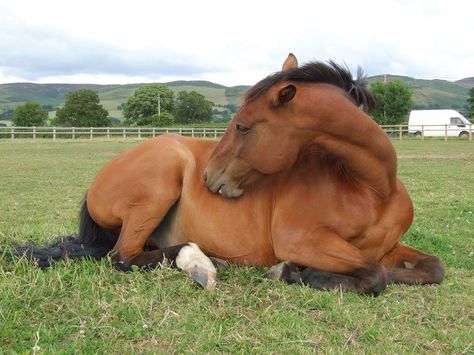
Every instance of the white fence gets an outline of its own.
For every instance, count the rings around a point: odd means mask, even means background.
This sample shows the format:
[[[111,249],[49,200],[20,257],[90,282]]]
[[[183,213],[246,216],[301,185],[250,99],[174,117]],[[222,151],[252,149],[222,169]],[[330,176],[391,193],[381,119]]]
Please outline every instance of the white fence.
[[[0,127],[0,138],[9,138],[13,139],[22,138],[30,138],[35,139],[40,138],[65,139],[85,139],[103,138],[110,139],[115,137],[122,138],[148,138],[167,133],[175,133],[185,136],[207,138],[217,138],[222,136],[225,132],[225,128],[163,128],[141,127]]]
[[[461,138],[470,140],[471,142],[474,131],[474,124],[470,124],[461,126],[455,125],[419,125],[415,126],[401,125],[380,125],[389,136],[394,138],[396,137],[401,140],[405,137],[415,137],[422,140],[426,138],[441,138],[445,140],[449,138]]]
[[[35,139],[39,138],[66,139],[85,139],[104,138],[109,139],[114,138],[148,138],[157,136],[166,133],[175,133],[186,136],[215,139],[219,138],[225,133],[225,128],[163,128],[141,127],[33,127],[0,127],[0,139],[5,138],[15,139],[22,138],[30,138]],[[418,139],[423,140],[428,137],[437,137],[445,140],[457,137],[461,137],[472,141],[472,137],[474,132],[474,125],[467,125],[461,128],[457,126],[441,125],[428,125],[421,126],[421,130],[417,131]],[[408,125],[385,125],[381,126],[390,137],[397,139],[403,139],[415,136],[412,130],[409,131]]]

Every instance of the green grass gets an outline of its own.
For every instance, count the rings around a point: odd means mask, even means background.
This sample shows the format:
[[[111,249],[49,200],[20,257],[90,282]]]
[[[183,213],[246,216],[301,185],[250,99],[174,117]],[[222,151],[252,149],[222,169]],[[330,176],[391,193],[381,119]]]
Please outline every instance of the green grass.
[[[39,270],[22,261],[11,262],[4,256],[0,258],[0,353],[30,353],[35,346],[45,353],[169,353],[173,352],[276,353],[446,353],[472,354],[474,350],[474,141],[408,140],[395,143],[399,154],[399,175],[405,182],[415,204],[416,220],[404,239],[411,245],[440,256],[446,262],[447,278],[440,286],[390,286],[378,299],[349,293],[322,292],[303,287],[292,286],[262,278],[263,271],[255,268],[233,267],[219,273],[219,283],[215,291],[200,290],[181,272],[167,268],[144,272],[121,273],[112,268],[107,259],[97,262],[84,260],[63,262],[46,271]],[[52,240],[55,236],[76,231],[78,209],[84,193],[99,168],[118,153],[138,143],[131,140],[98,141],[0,140],[0,249],[5,253],[13,244],[27,240],[41,242]]]

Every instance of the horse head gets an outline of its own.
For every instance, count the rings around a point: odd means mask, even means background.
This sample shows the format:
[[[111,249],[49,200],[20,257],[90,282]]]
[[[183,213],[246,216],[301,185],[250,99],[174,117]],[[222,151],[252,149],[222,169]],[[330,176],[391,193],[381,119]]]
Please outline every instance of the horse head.
[[[204,181],[210,190],[227,198],[238,197],[242,195],[246,187],[267,175],[276,174],[292,167],[297,160],[302,150],[310,145],[314,135],[315,116],[323,116],[330,110],[334,111],[334,102],[325,97],[314,98],[314,89],[307,87],[307,83],[320,83],[333,84],[332,92],[337,91],[337,95],[345,97],[358,105],[365,103],[359,100],[369,97],[362,86],[353,80],[348,70],[335,64],[311,63],[300,68],[294,55],[290,54],[282,66],[282,70],[260,81],[247,92],[243,104],[234,117],[224,135],[211,155],[204,173]],[[320,112],[314,112],[315,102],[319,102]]]

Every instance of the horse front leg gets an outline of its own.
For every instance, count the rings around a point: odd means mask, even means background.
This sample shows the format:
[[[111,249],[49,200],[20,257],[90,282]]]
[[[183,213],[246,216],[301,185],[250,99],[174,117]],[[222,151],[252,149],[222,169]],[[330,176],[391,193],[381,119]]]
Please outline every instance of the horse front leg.
[[[340,288],[344,291],[350,291],[377,296],[384,290],[388,282],[387,272],[383,266],[369,261],[363,256],[360,250],[329,229],[323,227],[310,234],[300,234],[283,237],[274,237],[274,244],[275,254],[279,260],[287,261],[270,269],[270,275],[290,283],[301,282],[314,288],[327,290],[336,288]],[[305,268],[298,267],[297,265],[305,266]]]
[[[444,268],[442,262],[438,257],[424,253],[405,245],[399,243],[381,260],[381,264],[387,267],[390,283],[411,284],[437,284],[441,283],[444,277]]]

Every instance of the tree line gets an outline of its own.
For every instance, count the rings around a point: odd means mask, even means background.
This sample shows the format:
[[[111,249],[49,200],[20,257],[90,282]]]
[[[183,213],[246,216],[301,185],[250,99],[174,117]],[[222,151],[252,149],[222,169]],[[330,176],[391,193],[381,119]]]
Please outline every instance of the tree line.
[[[154,126],[158,127],[171,126],[177,123],[182,124],[210,122],[214,114],[221,112],[214,107],[223,105],[216,105],[195,91],[180,91],[175,98],[174,92],[166,86],[161,84],[147,84],[140,87],[128,98],[127,102],[120,105],[123,110],[124,119],[123,124],[131,126]],[[56,110],[56,117],[51,121],[52,125],[63,126],[86,127],[108,126],[112,125],[112,119],[100,103],[98,93],[89,89],[83,89],[67,94],[64,106]],[[399,80],[393,80],[386,83],[382,82],[375,82],[370,84],[370,89],[377,101],[375,108],[369,113],[378,124],[393,125],[406,123],[413,104],[411,88]],[[40,105],[35,103],[27,103],[17,107],[13,114],[12,123],[17,126],[41,126],[46,124],[48,119],[48,111]],[[234,103],[225,106],[220,120],[229,121],[232,113],[237,112],[237,107]],[[474,117],[474,87],[469,90],[468,108],[468,115],[472,120]]]
[[[148,84],[140,87],[129,97],[126,103],[120,105],[123,110],[124,119],[123,124],[131,126],[170,126],[176,123],[182,124],[207,122],[212,120],[214,103],[208,100],[202,95],[194,91],[182,91],[175,97],[174,92],[164,85],[158,84]],[[67,94],[64,105],[56,111],[56,116],[51,120],[50,124],[55,126],[88,127],[111,126],[113,119],[105,108],[101,105],[98,93],[89,89],[81,89]],[[30,102],[16,107],[11,122],[17,126],[43,126],[47,124],[48,118],[48,111],[39,104]]]

